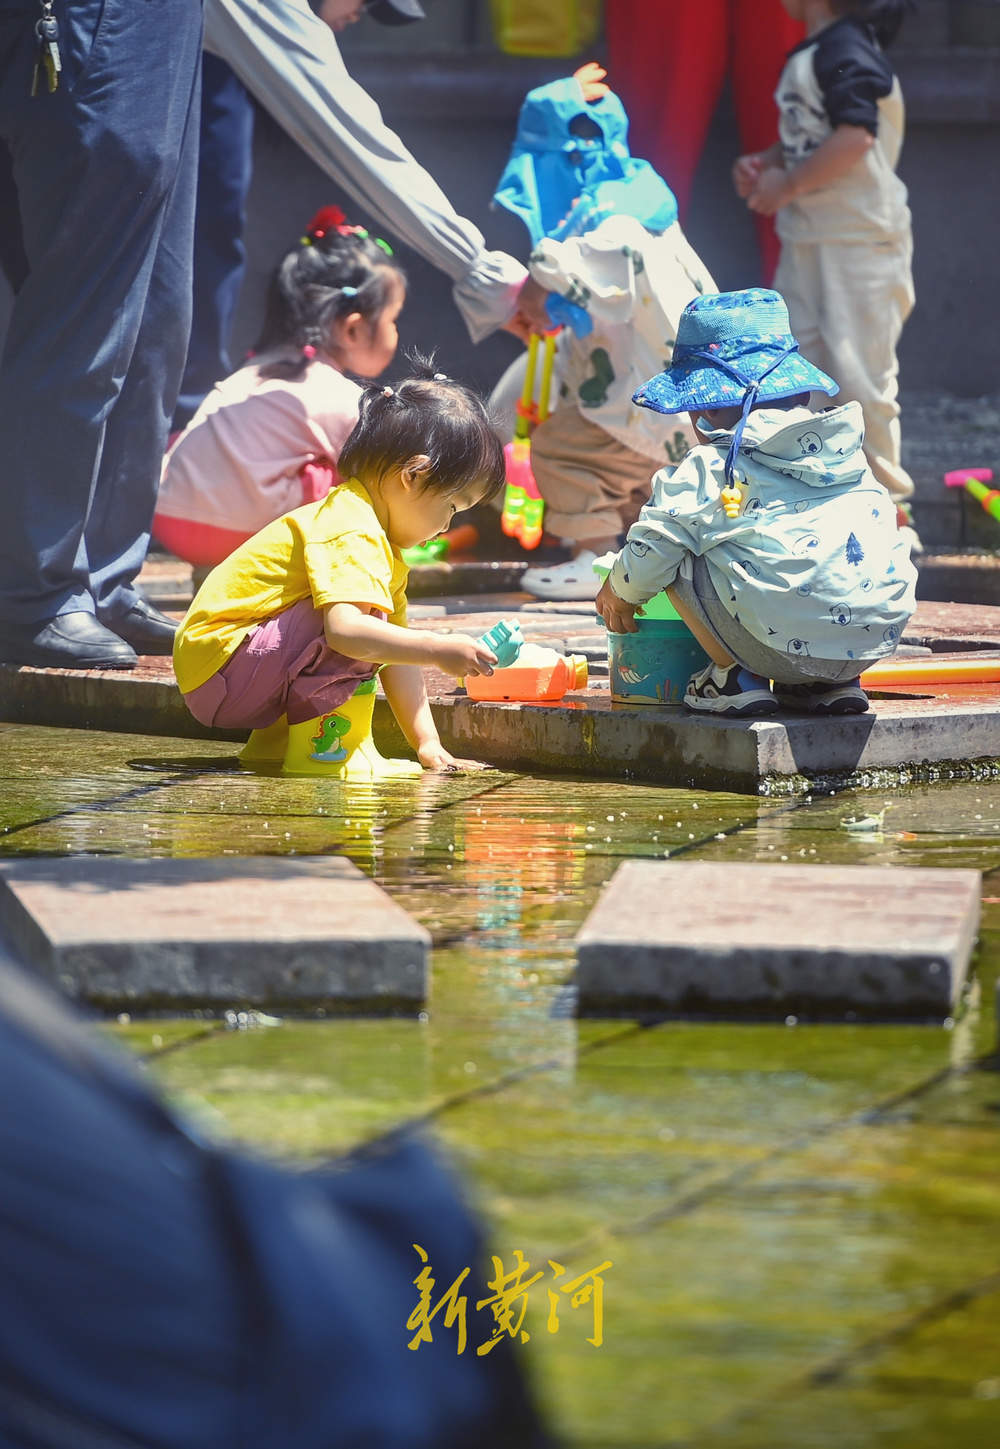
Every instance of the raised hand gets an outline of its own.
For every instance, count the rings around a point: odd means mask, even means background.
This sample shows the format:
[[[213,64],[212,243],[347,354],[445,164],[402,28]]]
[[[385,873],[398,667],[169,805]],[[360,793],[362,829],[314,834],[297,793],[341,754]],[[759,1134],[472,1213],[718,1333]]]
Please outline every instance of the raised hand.
[[[732,167],[732,179],[735,190],[738,196],[744,199],[750,196],[757,184],[763,170],[763,159],[759,153],[748,153],[737,158]]]
[[[574,73],[574,77],[580,85],[585,99],[588,103],[596,101],[609,93],[610,87],[602,82],[608,72],[596,62],[587,62]]]

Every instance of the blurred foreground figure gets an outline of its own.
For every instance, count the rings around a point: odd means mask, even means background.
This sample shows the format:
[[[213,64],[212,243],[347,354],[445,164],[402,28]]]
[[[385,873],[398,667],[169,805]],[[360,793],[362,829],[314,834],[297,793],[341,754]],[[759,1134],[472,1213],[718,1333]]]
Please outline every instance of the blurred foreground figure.
[[[190,328],[202,20],[200,0],[72,0],[0,0],[0,260],[16,295],[0,356],[0,660],[15,665],[72,668],[133,668],[139,654],[170,654],[175,624],[140,596],[134,584],[146,554],[169,418],[175,405]]]
[[[458,1354],[443,1311],[433,1319],[433,1340],[409,1351],[407,1320],[417,1300],[415,1242],[422,1244],[436,1273],[435,1301],[467,1264],[474,1269],[463,1285],[477,1330],[490,1314],[474,1315],[483,1245],[453,1183],[423,1146],[402,1137],[389,1138],[321,1171],[293,1172],[206,1144],[168,1112],[127,1062],[108,1055],[62,1004],[0,960],[0,1098],[7,1106],[0,1119],[0,1442],[8,1449],[343,1449],[544,1448],[549,1442],[531,1408],[508,1341],[486,1355]]]

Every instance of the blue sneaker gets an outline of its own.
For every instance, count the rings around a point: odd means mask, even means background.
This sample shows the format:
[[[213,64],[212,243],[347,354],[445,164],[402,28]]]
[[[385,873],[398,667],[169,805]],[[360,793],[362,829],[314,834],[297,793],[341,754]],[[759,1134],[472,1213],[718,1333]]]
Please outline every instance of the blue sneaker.
[[[683,702],[688,709],[701,713],[708,713],[724,717],[759,717],[776,713],[779,707],[778,701],[771,689],[768,680],[752,673],[737,663],[725,669],[710,663],[707,667],[692,677],[687,684]]]

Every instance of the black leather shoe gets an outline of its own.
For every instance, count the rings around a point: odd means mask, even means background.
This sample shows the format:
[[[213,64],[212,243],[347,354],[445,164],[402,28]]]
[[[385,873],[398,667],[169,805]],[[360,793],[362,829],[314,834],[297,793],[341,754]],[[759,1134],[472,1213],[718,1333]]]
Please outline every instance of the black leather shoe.
[[[137,660],[134,650],[120,637],[106,628],[89,612],[75,611],[64,614],[44,623],[18,627],[8,623],[0,623],[0,661],[12,664],[46,668],[106,669],[127,669],[135,667]]]
[[[145,600],[138,599],[125,614],[105,621],[107,627],[128,644],[139,654],[150,655],[171,655],[174,638],[179,622],[165,615]]]

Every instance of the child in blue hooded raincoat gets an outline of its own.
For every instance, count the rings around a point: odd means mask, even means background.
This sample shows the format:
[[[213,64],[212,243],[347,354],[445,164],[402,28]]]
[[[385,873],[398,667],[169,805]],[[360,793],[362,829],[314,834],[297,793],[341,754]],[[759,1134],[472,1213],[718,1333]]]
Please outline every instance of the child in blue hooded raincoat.
[[[714,291],[714,281],[681,232],[673,193],[648,162],[629,156],[626,115],[620,100],[591,76],[604,73],[591,65],[576,75],[532,90],[522,106],[515,145],[494,199],[523,220],[531,236],[530,275],[550,295],[548,308],[553,324],[565,324],[559,340],[556,410],[534,430],[531,446],[532,470],[546,506],[546,530],[571,542],[575,556],[562,566],[527,570],[522,587],[539,597],[553,599],[593,598],[598,584],[592,567],[595,556],[615,546],[648,497],[653,472],[679,463],[695,440],[686,420],[671,424],[632,405],[632,394],[652,372],[669,365],[678,321],[685,305],[701,291]]]
[[[869,705],[858,676],[866,666],[893,653],[915,606],[916,572],[897,524],[895,504],[866,464],[862,410],[856,401],[815,414],[807,407],[810,391],[836,394],[838,385],[799,354],[782,297],[774,291],[753,289],[698,298],[682,315],[671,366],[636,392],[635,402],[660,414],[688,413],[702,441],[676,470],[657,473],[650,502],[630,530],[598,597],[597,608],[613,632],[634,632],[640,606],[663,589],[713,661],[689,681],[683,703],[693,711],[724,716],[761,716],[785,708],[819,714],[865,713]]]

